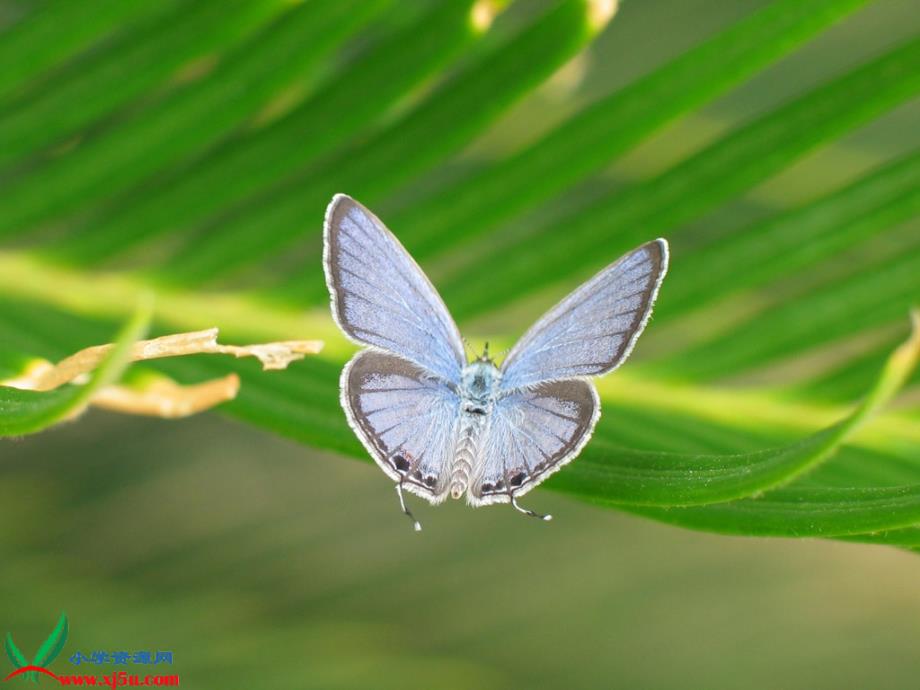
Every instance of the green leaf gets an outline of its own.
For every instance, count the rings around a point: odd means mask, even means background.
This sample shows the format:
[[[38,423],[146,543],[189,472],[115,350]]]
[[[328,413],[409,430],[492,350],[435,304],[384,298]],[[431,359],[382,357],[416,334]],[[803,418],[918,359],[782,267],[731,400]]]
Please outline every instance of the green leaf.
[[[783,0],[769,5],[646,76],[577,112],[532,146],[413,205],[394,215],[391,221],[405,243],[412,246],[414,255],[421,257],[443,250],[493,229],[598,171],[676,117],[710,100],[792,50],[866,2],[840,2],[836,0]]]
[[[668,523],[690,528],[726,534],[740,534],[754,536],[833,537],[908,526],[920,522],[920,486],[868,488],[794,487],[777,490],[763,497],[701,507],[661,509],[655,508],[630,508],[633,512]]]
[[[672,453],[647,453],[618,449],[609,444],[595,442],[585,451],[576,471],[558,475],[547,485],[577,495],[595,503],[674,507],[718,503],[763,492],[781,484],[785,484],[829,458],[854,432],[894,396],[914,370],[920,355],[920,313],[915,313],[912,336],[891,355],[865,399],[849,416],[832,426],[800,441],[783,447],[735,455],[691,455]],[[682,512],[669,513],[669,519],[679,520]],[[764,499],[758,499],[755,504],[764,505]],[[873,525],[864,529],[880,529]]]
[[[723,349],[721,337],[714,337],[676,355],[666,363],[668,369],[688,378],[706,378],[738,374],[795,352],[813,347],[875,326],[892,324],[918,297],[916,276],[920,275],[920,252],[903,250],[905,246],[911,247],[911,239],[894,247],[894,254],[878,253],[878,249],[863,251],[864,259],[855,271],[850,268],[852,255],[844,257],[843,276],[835,276],[825,284],[814,284],[816,278],[810,275],[805,293],[762,310],[754,310],[731,326],[736,338],[730,352]],[[908,228],[908,235],[915,236],[915,228]]]
[[[533,208],[600,169],[681,114],[717,96],[863,4],[832,2],[784,2],[773,4],[625,88],[585,108],[531,146],[479,174],[469,176],[396,214],[391,222],[415,257],[439,256],[481,234],[499,228],[501,223]],[[301,301],[304,295],[317,300],[323,285],[309,268],[285,285],[282,293]],[[483,267],[480,275],[494,275],[508,266],[509,247],[500,245],[495,261]],[[553,263],[569,253],[567,246],[562,254],[547,252]],[[599,226],[594,218],[584,223],[591,226],[592,237]],[[465,265],[459,273],[466,277],[469,272]],[[456,289],[466,295],[468,286]]]
[[[157,6],[135,0],[97,0],[92,12],[86,12],[84,7],[66,0],[54,0],[37,12],[18,23],[5,33],[0,44],[0,98],[6,97],[26,82],[103,36],[120,23],[126,21],[143,12],[158,12]]]
[[[162,88],[173,72],[184,64],[205,57],[212,51],[218,52],[257,28],[280,8],[274,0],[203,0],[190,5],[166,1],[152,6],[160,10],[134,23],[118,35],[106,52],[92,52],[42,81],[41,87],[22,95],[0,110],[0,166],[9,166],[51,144],[60,143],[63,137],[76,134],[82,128],[151,89]]]
[[[522,296],[530,275],[538,274],[549,282],[599,267],[597,245],[602,240],[613,257],[648,238],[667,232],[673,237],[682,225],[754,186],[821,144],[838,137],[914,96],[920,88],[920,38],[905,42],[877,58],[728,134],[655,178],[624,191],[604,196],[600,201],[563,219],[556,219],[552,227],[541,227],[516,242],[489,244],[442,286],[442,293],[458,317],[468,317],[493,307],[493,282],[499,280],[507,287],[505,300]],[[564,226],[565,232],[553,231]]]
[[[105,259],[170,230],[190,227],[230,204],[236,203],[332,150],[385,115],[395,102],[456,57],[480,33],[470,21],[471,0],[451,0],[434,5],[415,21],[384,38],[282,118],[241,137],[234,147],[218,147],[196,161],[189,170],[178,170],[169,183],[137,195],[85,223],[84,231],[72,234],[55,252],[80,261]],[[307,131],[312,135],[293,148],[289,142]],[[373,90],[376,98],[368,99],[367,94]]]
[[[737,534],[818,536],[918,548],[920,465],[920,378],[900,354],[878,373],[905,330],[904,315],[920,295],[919,162],[912,117],[920,87],[920,40],[895,9],[861,0],[773,0],[748,13],[713,2],[693,21],[637,3],[624,5],[603,34],[613,3],[590,0],[515,1],[490,24],[503,2],[456,0],[435,3],[287,2],[107,3],[84,19],[62,0],[21,4],[24,15],[4,30],[0,74],[0,370],[9,377],[37,357],[55,361],[90,343],[105,341],[141,295],[156,291],[159,330],[219,328],[232,340],[325,339],[323,355],[267,376],[252,362],[183,358],[143,365],[187,384],[237,372],[241,394],[220,411],[311,446],[371,462],[345,421],[338,395],[340,369],[353,351],[331,320],[320,258],[323,209],[334,192],[347,192],[368,203],[419,258],[468,337],[507,345],[566,291],[637,243],[661,234],[671,240],[672,259],[654,316],[627,366],[598,383],[604,412],[589,446],[545,486],[577,499],[697,529]],[[33,432],[84,403],[91,388],[69,386],[47,394],[0,390],[0,432]]]
[[[855,430],[887,403],[914,369],[920,350],[920,334],[915,330],[910,339],[893,353],[862,404],[841,421],[809,437],[783,447],[741,454],[719,454],[655,453],[624,449],[611,444],[610,437],[621,435],[606,426],[604,416],[591,443],[576,462],[548,482],[547,486],[598,504],[620,507],[659,506],[670,507],[719,503],[743,496],[750,496],[789,482],[832,456]],[[366,453],[346,430],[338,409],[335,388],[323,382],[337,378],[337,367],[322,368],[293,382],[279,377],[251,379],[244,368],[237,369],[247,380],[238,399],[226,406],[228,411],[250,421],[316,445],[366,459]],[[908,502],[897,490],[861,494],[892,514],[892,520],[871,510],[866,514],[877,522],[851,520],[849,529],[860,531],[899,526],[917,514],[911,493]],[[166,369],[177,376],[213,376],[217,371],[203,362],[173,362]],[[644,514],[676,523],[684,513],[676,508],[663,514],[640,510]],[[841,504],[850,497],[846,492],[829,491],[819,495],[828,503],[832,497]],[[901,512],[897,512],[883,501],[890,499]],[[757,499],[755,505],[766,505],[765,499]],[[822,523],[812,516],[817,530]],[[835,503],[832,509],[845,510]]]
[[[692,310],[697,310],[731,292],[756,288],[794,274],[828,257],[832,257],[916,215],[920,210],[920,151],[913,151],[832,192],[745,230],[702,246],[686,257],[693,267],[675,275],[669,282],[669,295],[656,316],[669,319]],[[808,237],[807,246],[802,246],[802,237]]]
[[[111,351],[84,385],[68,384],[50,391],[40,392],[0,386],[0,437],[35,433],[77,414],[85,408],[97,390],[116,381],[128,364],[131,346],[146,332],[151,316],[151,309],[149,301],[140,306],[118,335]]]
[[[254,261],[284,250],[299,237],[303,217],[320,217],[332,194],[346,187],[370,203],[395,190],[399,184],[421,174],[472,140],[507,108],[583,48],[595,34],[589,20],[590,1],[563,0],[541,14],[526,27],[457,70],[416,107],[368,141],[340,151],[300,175],[280,181],[261,195],[263,205],[239,207],[230,217],[220,219],[221,232],[213,233],[207,226],[193,236],[189,246],[174,259],[162,277],[194,284],[228,274]],[[407,146],[407,142],[423,142],[424,146]]]
[[[200,82],[181,88],[132,117],[128,117],[103,138],[92,139],[74,156],[62,156],[17,177],[0,192],[0,233],[21,230],[55,215],[70,212],[94,199],[94,195],[111,193],[139,181],[162,166],[201,152],[207,144],[232,130],[265,104],[276,91],[314,72],[316,66],[386,5],[386,0],[370,0],[358,3],[305,2],[292,6],[264,29],[240,45]]]

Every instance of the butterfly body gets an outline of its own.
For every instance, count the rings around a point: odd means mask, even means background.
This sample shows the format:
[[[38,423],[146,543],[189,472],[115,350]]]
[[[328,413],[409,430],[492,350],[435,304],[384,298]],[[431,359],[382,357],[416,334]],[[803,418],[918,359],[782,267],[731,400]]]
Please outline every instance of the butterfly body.
[[[459,419],[449,488],[450,496],[458,500],[468,489],[470,479],[481,464],[480,454],[484,437],[488,432],[488,421],[491,415],[495,399],[499,391],[501,373],[491,360],[480,358],[466,366],[461,373],[461,384],[459,390]]]
[[[367,348],[357,353],[342,370],[340,399],[350,425],[377,464],[395,483],[404,512],[411,517],[403,499],[403,488],[436,505],[450,496],[476,506],[507,502],[521,512],[548,519],[518,506],[517,500],[577,456],[589,439],[600,415],[600,400],[588,377],[609,373],[625,361],[645,325],[667,267],[667,243],[660,239],[642,245],[599,272],[538,320],[498,366],[485,354],[471,362],[466,361],[462,338],[437,291],[401,244],[376,216],[348,196],[336,195],[328,207],[324,231],[324,265],[334,319],[349,338]]]

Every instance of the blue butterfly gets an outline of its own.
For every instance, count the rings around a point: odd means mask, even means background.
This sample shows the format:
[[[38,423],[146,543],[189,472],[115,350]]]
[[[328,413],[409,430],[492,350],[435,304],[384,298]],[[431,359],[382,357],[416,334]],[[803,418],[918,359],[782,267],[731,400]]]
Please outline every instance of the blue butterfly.
[[[354,199],[341,194],[334,196],[326,212],[324,231],[324,267],[334,320],[350,339],[366,347],[348,362],[341,375],[340,396],[349,424],[380,467],[395,483],[403,512],[421,529],[404,502],[403,488],[435,504],[465,495],[470,506],[509,503],[520,512],[547,520],[552,518],[520,507],[517,500],[576,457],[590,438],[601,411],[597,391],[587,378],[612,372],[627,358],[649,317],[668,264],[668,246],[664,238],[649,242],[620,258],[578,288],[547,313],[519,340],[499,368],[486,351],[471,363],[465,358],[462,338],[441,297],[415,261],[379,219]]]

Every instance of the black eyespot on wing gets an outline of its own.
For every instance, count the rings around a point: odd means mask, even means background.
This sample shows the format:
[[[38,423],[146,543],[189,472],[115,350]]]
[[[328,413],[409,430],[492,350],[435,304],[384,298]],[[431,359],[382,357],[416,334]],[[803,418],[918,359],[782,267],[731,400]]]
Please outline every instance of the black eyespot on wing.
[[[481,487],[481,489],[482,493],[486,493],[491,492],[494,488],[492,484],[490,483],[484,483]]]
[[[524,472],[520,472],[513,476],[509,480],[509,485],[516,488],[522,485],[526,478],[526,474]]]
[[[392,463],[396,470],[402,473],[407,472],[410,466],[409,462],[404,456],[400,454],[395,454],[392,459]]]
[[[429,475],[424,477],[424,484],[430,488],[435,486],[437,480],[435,476]]]

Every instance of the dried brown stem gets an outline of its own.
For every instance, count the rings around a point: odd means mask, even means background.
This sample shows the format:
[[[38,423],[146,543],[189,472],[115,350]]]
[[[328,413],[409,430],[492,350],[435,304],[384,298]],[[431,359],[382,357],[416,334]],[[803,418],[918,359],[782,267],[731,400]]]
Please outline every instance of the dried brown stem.
[[[190,415],[210,408],[235,397],[239,388],[239,380],[235,373],[222,378],[191,385],[182,385],[164,377],[158,379],[140,389],[117,385],[108,386],[97,393],[90,404],[121,412],[170,418]],[[319,353],[324,343],[316,340],[277,342],[245,346],[223,345],[217,342],[218,328],[175,334],[137,342],[132,346],[130,361],[135,362],[170,357],[200,354],[227,354],[239,357],[253,356],[259,359],[264,370],[279,370],[309,354]],[[56,364],[37,360],[19,377],[5,381],[0,384],[28,390],[48,391],[70,382],[79,383],[102,362],[114,345],[106,344],[83,349]]]

